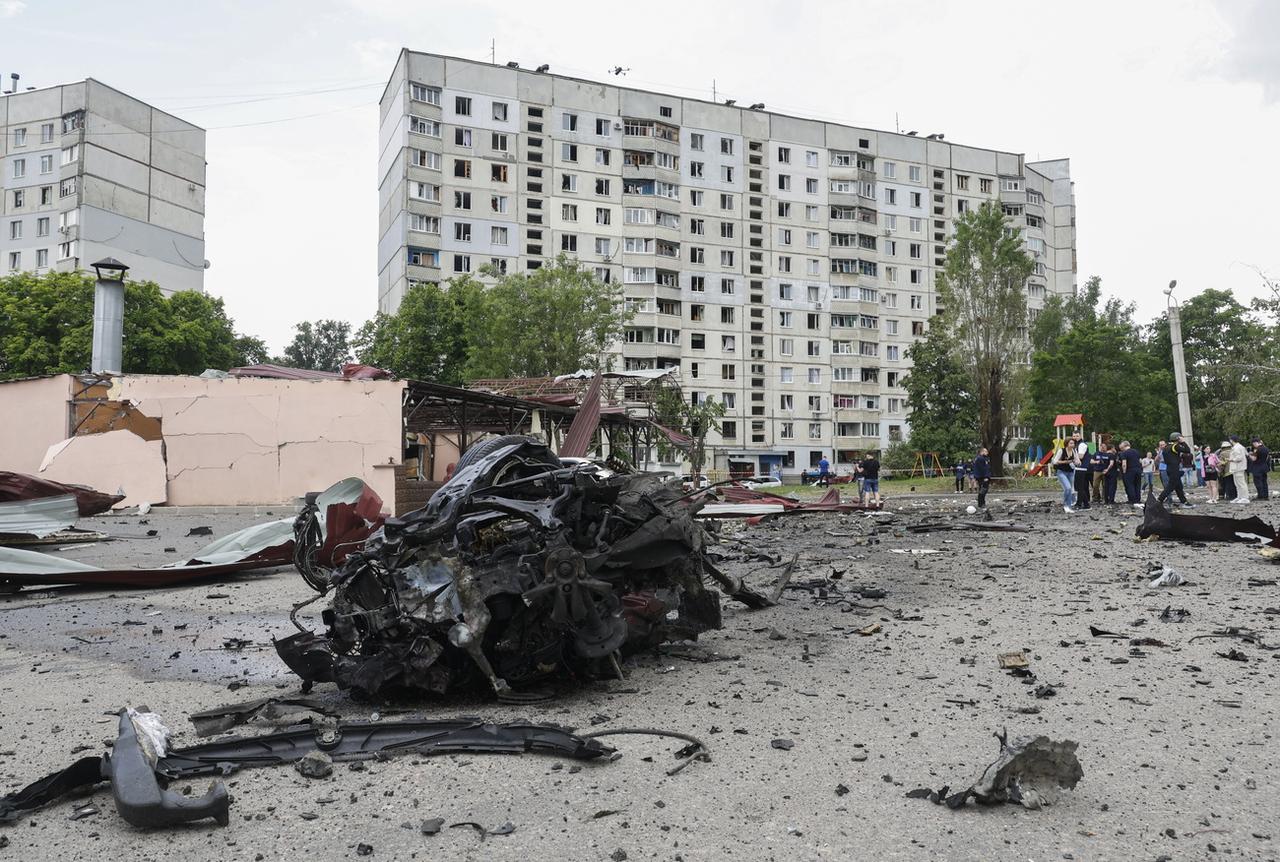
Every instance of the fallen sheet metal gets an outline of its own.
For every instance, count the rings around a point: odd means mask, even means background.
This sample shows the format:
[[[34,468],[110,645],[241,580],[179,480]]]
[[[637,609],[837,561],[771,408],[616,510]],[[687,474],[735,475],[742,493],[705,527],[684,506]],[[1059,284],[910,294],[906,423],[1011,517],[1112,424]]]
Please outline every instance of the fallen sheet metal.
[[[1083,776],[1083,769],[1076,755],[1077,741],[1056,741],[1044,736],[1023,736],[1009,742],[1006,733],[994,734],[1000,742],[1000,754],[968,788],[952,794],[947,786],[935,791],[926,788],[910,791],[907,796],[913,798],[926,798],[938,805],[944,804],[953,809],[962,808],[970,798],[983,805],[1015,803],[1034,811],[1052,802],[1059,788],[1073,789]]]
[[[318,719],[335,715],[326,705],[317,699],[304,697],[260,698],[262,699],[235,704],[231,704],[191,714],[189,718],[199,737],[215,735],[242,725],[285,727],[310,723]]]
[[[79,516],[78,504],[73,494],[55,496],[9,502],[0,502],[0,544],[6,535],[42,538],[68,529],[75,524]]]
[[[831,512],[844,513],[864,511],[878,511],[883,505],[868,505],[856,500],[843,501],[838,488],[832,487],[817,501],[803,501],[746,487],[745,485],[735,483],[721,486],[718,490],[727,503],[762,505],[776,505],[784,507],[782,514],[792,514],[818,512]]]
[[[104,568],[45,554],[13,548],[0,547],[0,581],[20,586],[79,585],[151,587],[172,585],[228,574],[276,567],[293,562],[295,519],[282,519],[252,526],[217,539],[189,558],[152,569]],[[344,479],[319,496],[331,521],[335,518],[334,507],[377,513],[382,504],[381,499],[359,479]],[[345,540],[334,544],[343,549],[340,555],[335,548],[319,558],[323,564],[332,565],[344,558],[351,541],[362,541],[373,525],[356,514],[342,520]],[[327,547],[326,519],[322,519],[318,526],[321,548]]]
[[[1277,541],[1276,529],[1256,516],[1240,519],[1218,516],[1174,514],[1165,508],[1154,496],[1149,493],[1143,509],[1144,521],[1138,527],[1136,533],[1139,538],[1154,536],[1166,539],[1212,542],[1230,542]]]
[[[88,517],[106,512],[124,499],[123,495],[103,493],[87,486],[63,483],[27,474],[0,470],[0,502],[11,502],[73,494],[77,500],[78,512],[81,517]]]

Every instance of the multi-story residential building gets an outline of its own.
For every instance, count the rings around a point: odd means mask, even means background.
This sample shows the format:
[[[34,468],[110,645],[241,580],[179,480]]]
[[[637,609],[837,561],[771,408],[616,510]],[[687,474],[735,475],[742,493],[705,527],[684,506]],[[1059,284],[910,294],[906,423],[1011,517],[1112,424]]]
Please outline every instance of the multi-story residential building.
[[[205,131],[90,78],[81,82],[0,95],[0,272],[87,269],[94,261],[113,256],[130,266],[130,278],[155,281],[166,294],[181,290],[204,290]]]
[[[394,312],[409,284],[442,281],[490,263],[509,272],[536,268],[562,251],[575,256],[607,281],[621,282],[634,315],[619,350],[625,368],[677,367],[688,397],[721,399],[727,408],[722,434],[712,437],[717,467],[764,472],[777,465],[793,475],[827,454],[836,466],[851,464],[860,453],[906,437],[909,419],[902,379],[910,367],[906,352],[940,308],[934,286],[955,216],[988,200],[998,202],[1036,260],[1027,288],[1032,315],[1050,293],[1069,294],[1075,287],[1075,212],[1067,159],[1028,163],[1021,154],[957,145],[937,136],[891,133],[689,98],[405,50],[398,60],[381,102],[380,158],[379,309]]]

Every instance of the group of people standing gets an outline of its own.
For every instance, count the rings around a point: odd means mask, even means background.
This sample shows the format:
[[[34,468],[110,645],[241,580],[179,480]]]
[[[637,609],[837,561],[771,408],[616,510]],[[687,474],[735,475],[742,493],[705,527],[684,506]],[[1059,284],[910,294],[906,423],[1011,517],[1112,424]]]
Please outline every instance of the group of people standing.
[[[1063,487],[1063,507],[1065,512],[1091,508],[1091,503],[1116,504],[1117,487],[1122,483],[1127,503],[1141,508],[1140,496],[1143,489],[1154,493],[1154,479],[1157,471],[1161,481],[1160,504],[1176,497],[1177,505],[1192,508],[1186,497],[1185,486],[1194,480],[1207,488],[1209,503],[1218,502],[1220,486],[1227,500],[1243,504],[1249,502],[1246,475],[1253,475],[1258,499],[1269,499],[1267,474],[1270,470],[1270,451],[1256,436],[1247,450],[1235,434],[1215,451],[1209,445],[1195,449],[1176,431],[1144,456],[1126,440],[1116,445],[1104,442],[1095,447],[1085,443],[1079,433],[1075,434],[1055,453],[1052,465],[1054,474]]]

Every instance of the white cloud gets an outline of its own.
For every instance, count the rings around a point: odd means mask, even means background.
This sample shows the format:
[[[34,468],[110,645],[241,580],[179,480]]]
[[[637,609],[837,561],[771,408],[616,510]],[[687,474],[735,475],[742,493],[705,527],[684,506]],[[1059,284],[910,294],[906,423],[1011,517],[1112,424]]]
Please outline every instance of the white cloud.
[[[355,41],[352,46],[357,61],[364,71],[384,77],[389,77],[402,46],[396,43],[375,37]]]
[[[24,0],[0,0],[0,19],[16,17],[22,13],[26,7]]]
[[[1218,7],[1233,33],[1226,45],[1226,52],[1220,61],[1220,69],[1231,80],[1256,83],[1262,86],[1264,99],[1269,103],[1280,102],[1280,52],[1275,51],[1280,35],[1280,5],[1269,0],[1220,0]]]

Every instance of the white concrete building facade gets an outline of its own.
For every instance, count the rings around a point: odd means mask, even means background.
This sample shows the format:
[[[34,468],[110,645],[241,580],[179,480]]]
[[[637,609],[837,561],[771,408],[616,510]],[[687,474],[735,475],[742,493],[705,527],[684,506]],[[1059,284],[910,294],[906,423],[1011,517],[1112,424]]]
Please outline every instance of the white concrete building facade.
[[[180,290],[202,290],[205,265],[204,215],[205,203],[205,131],[90,78],[81,82],[0,95],[0,272],[88,269],[94,261],[113,256],[130,266],[130,278],[155,281],[167,295]]]
[[[1033,315],[1050,293],[1069,294],[1075,290],[1075,209],[1068,159],[1028,163],[1021,154],[956,145],[937,136],[892,133],[592,82],[547,73],[403,50],[380,102],[378,308],[392,313],[413,282],[441,282],[491,263],[509,272],[533,269],[564,251],[610,282],[621,282],[635,315],[620,346],[622,365],[631,369],[676,366],[689,397],[721,399],[727,407],[723,433],[710,439],[718,469],[794,474],[826,455],[837,468],[909,434],[904,377],[910,366],[905,350],[923,335],[938,307],[935,283],[956,214],[996,200],[1036,261],[1026,289]]]

